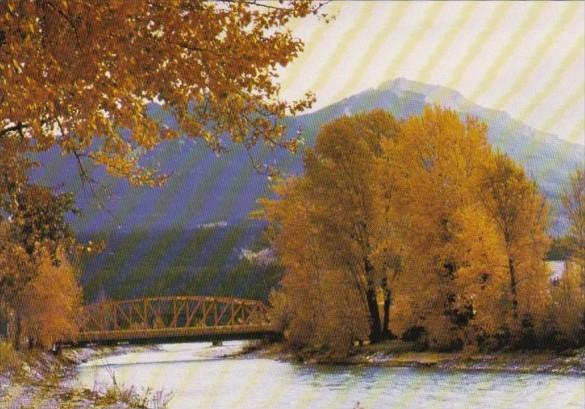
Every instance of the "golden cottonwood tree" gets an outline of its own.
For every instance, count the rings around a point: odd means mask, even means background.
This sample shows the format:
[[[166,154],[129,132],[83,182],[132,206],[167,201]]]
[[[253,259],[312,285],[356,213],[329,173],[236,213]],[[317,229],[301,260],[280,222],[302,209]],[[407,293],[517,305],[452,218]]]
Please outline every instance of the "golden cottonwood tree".
[[[565,262],[565,270],[552,289],[552,296],[551,321],[557,334],[558,341],[564,344],[568,343],[571,347],[585,344],[585,169],[577,169],[571,177],[568,188],[563,192],[561,199],[564,211],[569,220],[569,226],[567,234],[563,241],[565,242],[569,251],[569,258]]]
[[[570,260],[581,273],[581,286],[585,286],[585,169],[577,169],[571,177],[569,186],[561,197],[563,209],[569,220],[569,230],[565,239],[570,253]]]
[[[497,153],[493,157],[480,184],[483,204],[495,225],[503,243],[507,262],[508,294],[511,305],[511,316],[510,327],[513,336],[519,337],[526,331],[541,330],[547,308],[549,304],[549,290],[550,275],[544,260],[550,244],[550,240],[547,234],[548,224],[548,207],[544,198],[533,181],[528,179],[523,169],[503,154]]]
[[[400,126],[400,134],[395,143],[384,144],[385,163],[391,170],[395,193],[391,198],[392,217],[396,220],[402,242],[402,261],[404,273],[398,278],[397,291],[401,293],[395,304],[396,315],[407,319],[404,323],[395,322],[397,333],[409,327],[424,327],[429,334],[431,346],[448,347],[460,342],[459,332],[473,316],[473,307],[457,288],[458,271],[463,263],[457,243],[461,239],[457,236],[468,234],[472,230],[465,227],[467,221],[482,222],[468,215],[474,212],[478,197],[477,192],[482,170],[482,160],[491,153],[485,137],[486,127],[475,120],[461,121],[456,113],[438,108],[426,109],[422,115],[405,120]],[[406,317],[401,313],[401,309],[410,311]],[[477,249],[478,255],[486,249]]]
[[[536,186],[514,162],[504,155],[492,152],[487,140],[487,126],[471,118],[462,121],[456,112],[436,107],[398,123],[388,114],[380,111],[341,118],[324,126],[318,136],[315,148],[307,151],[305,158],[305,175],[275,187],[280,200],[264,200],[264,215],[271,223],[272,241],[287,271],[282,281],[282,292],[272,297],[291,339],[300,344],[315,345],[315,336],[328,324],[341,328],[350,322],[345,308],[335,310],[329,302],[331,288],[337,292],[337,302],[352,296],[355,314],[367,316],[371,341],[379,340],[388,323],[396,334],[409,338],[424,336],[429,346],[436,349],[491,348],[511,341],[518,345],[539,340],[534,336],[542,336],[550,299],[549,273],[544,262],[549,240],[546,234],[548,215],[546,203]],[[321,319],[334,310],[340,313],[327,322]],[[378,302],[384,296],[384,315],[381,320]],[[567,335],[573,320],[560,326]],[[577,305],[566,297],[562,307]]]
[[[77,321],[82,298],[82,290],[78,283],[75,271],[71,265],[66,262],[64,255],[60,255],[62,261],[57,267],[49,254],[45,253],[40,258],[36,267],[38,271],[34,278],[30,281],[19,295],[18,306],[22,321],[22,335],[27,339],[29,347],[38,346],[48,349],[57,341],[65,339],[74,339],[77,331]]]
[[[374,202],[378,191],[373,182],[377,168],[376,163],[381,153],[381,143],[385,139],[394,137],[398,130],[398,124],[391,115],[382,111],[340,118],[324,126],[317,137],[315,148],[307,150],[305,157],[305,175],[291,183],[291,187],[276,187],[281,200],[263,202],[266,217],[277,228],[274,243],[288,272],[282,283],[299,280],[300,273],[324,277],[329,287],[336,282],[343,286],[336,298],[338,303],[343,301],[358,314],[367,310],[370,331],[369,338],[373,341],[380,340],[384,336],[377,295],[384,281],[385,274],[374,266],[373,255],[378,247],[376,243],[380,238]],[[350,324],[347,317],[345,321],[330,321],[338,326]],[[312,298],[308,292],[304,299],[297,302],[309,302]],[[290,223],[284,222],[290,217]],[[314,295],[323,298],[320,293]]]
[[[322,3],[305,0],[272,2],[254,1],[193,1],[143,0],[73,1],[57,0],[35,1],[7,0],[0,2],[0,138],[17,135],[30,149],[44,150],[57,144],[62,150],[104,165],[111,174],[128,178],[133,183],[156,183],[159,179],[152,169],[141,169],[138,157],[141,151],[151,149],[162,141],[183,135],[204,140],[213,150],[220,151],[228,138],[249,148],[259,141],[294,149],[296,140],[283,140],[279,119],[286,115],[293,115],[311,104],[312,95],[293,103],[278,98],[279,87],[275,80],[278,68],[291,62],[303,49],[302,41],[294,37],[285,27],[290,20],[318,13]],[[153,102],[160,103],[163,111],[174,118],[176,125],[171,126],[148,114],[148,105]]]
[[[413,327],[422,327],[427,331],[431,347],[450,348],[466,344],[472,345],[483,339],[512,333],[516,342],[539,328],[547,312],[549,275],[543,260],[550,241],[546,233],[548,218],[547,206],[536,186],[512,160],[502,154],[492,152],[487,142],[485,125],[471,119],[462,122],[456,113],[438,108],[425,110],[421,116],[407,119],[401,126],[401,133],[396,143],[385,146],[386,166],[390,166],[395,192],[390,206],[403,242],[402,265],[407,274],[401,276],[399,289],[401,301],[395,305],[397,319],[394,323],[399,333]]]
[[[567,263],[566,268],[563,274],[554,284],[551,291],[552,304],[549,320],[553,325],[555,346],[581,346],[585,345],[585,291],[583,285],[582,268],[575,263]]]
[[[74,269],[68,262],[65,247],[61,247],[60,242],[40,238],[35,244],[31,254],[26,246],[27,240],[19,242],[13,221],[0,220],[0,315],[7,319],[11,328],[10,337],[16,348],[20,348],[26,339],[29,347],[34,346],[50,347],[56,340],[66,336],[70,338],[76,331],[76,319],[82,295]]]
[[[458,309],[466,312],[466,317],[470,319],[460,331],[461,340],[465,348],[475,348],[480,343],[502,334],[505,329],[502,324],[502,317],[506,317],[509,312],[507,293],[508,285],[506,265],[505,249],[496,227],[480,204],[476,203],[459,209],[455,215],[452,244],[457,267],[454,282],[454,289],[458,295],[456,304]]]
[[[65,214],[73,210],[73,196],[69,194],[55,194],[50,188],[29,183],[27,174],[32,164],[17,146],[17,141],[10,135],[0,141],[0,153],[5,160],[0,161],[0,209],[2,213],[0,217],[0,316],[8,320],[12,328],[11,335],[15,346],[19,347],[23,338],[36,339],[39,344],[46,345],[46,336],[53,337],[56,323],[59,319],[72,320],[72,315],[67,313],[64,307],[62,316],[48,320],[48,316],[44,316],[44,329],[33,337],[30,327],[31,320],[24,322],[33,304],[43,297],[53,301],[55,305],[63,306],[64,298],[56,296],[61,292],[66,295],[75,295],[67,288],[68,281],[61,283],[61,279],[75,281],[75,277],[68,273],[66,258],[81,248],[76,242],[73,233],[65,219]],[[47,260],[52,264],[52,272],[64,275],[45,280],[43,285],[37,284],[48,271]],[[36,292],[33,297],[30,292],[33,285]],[[46,296],[41,296],[40,291],[46,291]],[[13,152],[6,151],[13,148]]]
[[[345,354],[353,341],[366,339],[369,331],[368,314],[360,294],[344,272],[328,267],[320,249],[320,229],[312,220],[313,204],[307,200],[307,180],[299,179],[289,180],[274,188],[282,201],[263,201],[265,216],[272,221],[270,236],[274,247],[279,253],[281,262],[286,268],[286,273],[281,282],[279,289],[271,294],[272,320],[278,322],[290,345],[294,347],[304,347],[325,348],[333,354]]]

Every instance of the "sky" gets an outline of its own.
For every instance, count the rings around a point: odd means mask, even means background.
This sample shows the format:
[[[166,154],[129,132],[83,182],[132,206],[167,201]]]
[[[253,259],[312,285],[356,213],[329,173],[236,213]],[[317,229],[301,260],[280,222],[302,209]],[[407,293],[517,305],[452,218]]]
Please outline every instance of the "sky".
[[[288,99],[300,98],[309,89],[317,95],[315,110],[397,77],[448,87],[458,91],[471,101],[488,108],[507,111],[513,117],[535,128],[575,143],[585,144],[585,2],[418,2],[364,1],[333,1],[323,10],[335,20],[328,23],[315,18],[294,21],[289,28],[305,42],[305,51],[281,72],[282,95]]]

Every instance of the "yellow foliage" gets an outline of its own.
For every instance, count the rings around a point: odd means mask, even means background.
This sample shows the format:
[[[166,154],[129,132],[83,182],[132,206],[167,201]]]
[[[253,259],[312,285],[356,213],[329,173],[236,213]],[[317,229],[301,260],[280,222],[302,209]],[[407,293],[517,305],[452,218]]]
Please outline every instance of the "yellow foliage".
[[[129,178],[132,183],[161,183],[160,175],[142,167],[136,158],[138,152],[151,149],[166,139],[183,136],[200,139],[219,152],[227,142],[224,135],[248,148],[260,141],[293,149],[297,140],[283,140],[283,129],[277,120],[287,115],[292,115],[309,107],[314,99],[311,93],[299,101],[289,102],[279,99],[279,87],[275,80],[278,68],[289,64],[303,49],[302,41],[292,36],[286,25],[291,19],[317,14],[323,3],[306,0],[284,1],[270,7],[250,1],[170,2],[166,0],[134,0],[130,2],[97,1],[93,2],[59,0],[48,2],[0,1],[0,138],[10,135],[26,137],[31,149],[45,150],[57,144],[66,153],[75,153],[79,159],[87,158],[105,166],[112,174]],[[159,103],[164,113],[174,117],[177,126],[166,125],[159,114],[149,115],[149,103]]]
[[[74,269],[64,259],[59,266],[55,266],[50,257],[44,255],[38,267],[38,274],[25,288],[20,297],[19,312],[22,319],[22,334],[35,344],[49,349],[57,341],[61,339],[74,339],[77,331],[76,321],[78,316],[82,298],[82,292],[77,282],[77,278]]]
[[[473,119],[461,120],[456,112],[434,107],[399,123],[382,111],[340,118],[324,126],[317,137],[315,149],[308,149],[305,158],[305,176],[279,183],[275,188],[280,200],[263,200],[264,217],[271,222],[270,236],[286,270],[279,299],[274,303],[292,344],[332,347],[330,334],[337,332],[345,347],[364,333],[359,320],[368,321],[370,340],[376,341],[375,333],[382,296],[386,308],[391,303],[389,326],[394,333],[412,338],[421,337],[431,348],[444,349],[493,347],[510,341],[516,345],[535,343],[544,334],[550,303],[549,273],[543,260],[549,245],[547,204],[535,185],[518,165],[503,154],[492,152],[487,140],[487,126]]]
[[[334,353],[341,353],[349,348],[355,339],[366,339],[368,334],[368,320],[366,311],[362,308],[363,302],[348,282],[348,277],[335,270],[327,270],[317,246],[316,237],[307,221],[308,214],[307,209],[299,200],[298,192],[300,181],[292,181],[279,187],[279,192],[288,198],[286,210],[275,202],[265,202],[265,210],[278,224],[280,229],[273,242],[281,257],[281,261],[287,268],[287,273],[281,283],[281,290],[271,294],[271,319],[285,329],[285,334],[290,344],[295,347],[304,347],[325,348]]]
[[[496,226],[492,223],[484,210],[476,204],[472,207],[465,207],[459,210],[455,216],[455,222],[453,249],[458,267],[455,281],[455,285],[460,296],[459,303],[462,308],[470,304],[473,309],[473,318],[472,325],[477,328],[478,334],[486,336],[495,336],[502,328],[502,317],[505,317],[509,309],[507,293],[508,286],[507,271],[507,260],[503,243],[497,232]]]
[[[563,209],[570,222],[569,231],[565,240],[568,246],[572,262],[580,268],[582,285],[585,286],[585,169],[577,169],[571,177],[569,186],[563,193],[561,200],[563,205]]]
[[[502,241],[507,259],[508,291],[511,307],[508,323],[513,336],[517,340],[523,336],[523,332],[530,331],[542,332],[546,311],[550,304],[549,287],[550,273],[545,264],[544,259],[550,245],[550,240],[546,232],[548,228],[548,208],[547,203],[534,182],[528,179],[523,169],[502,153],[493,155],[481,183],[481,201],[497,229]]]
[[[478,188],[483,168],[483,161],[490,153],[486,138],[486,127],[473,120],[461,121],[456,113],[438,108],[425,110],[421,116],[409,118],[401,124],[399,137],[393,142],[384,144],[384,157],[395,193],[391,196],[389,217],[394,220],[401,242],[402,273],[397,281],[396,293],[409,294],[404,299],[410,304],[407,309],[414,317],[409,319],[412,326],[423,326],[427,330],[429,343],[438,348],[449,348],[456,342],[458,329],[466,325],[473,314],[472,299],[474,288],[466,288],[470,280],[468,276],[482,270],[482,265],[488,264],[486,252],[492,250],[486,246],[471,247],[462,252],[461,243],[478,226],[466,225],[483,221],[477,218]],[[395,310],[404,309],[404,305],[395,305],[393,314],[402,315]],[[488,238],[489,246],[493,246],[494,239]],[[467,290],[462,291],[461,284]],[[378,183],[389,183],[383,180]]]
[[[551,321],[553,322],[554,328],[560,336],[560,341],[564,343],[568,343],[576,346],[585,343],[585,293],[581,275],[580,266],[570,262],[566,264],[565,272],[552,289],[552,296]]]
[[[395,136],[398,126],[393,117],[381,111],[341,118],[325,126],[318,135],[315,148],[307,151],[305,158],[306,175],[301,178],[285,181],[274,188],[281,200],[262,200],[265,218],[272,222],[272,242],[288,272],[282,281],[282,290],[286,295],[289,312],[289,341],[299,345],[328,346],[333,353],[347,348],[355,341],[367,338],[369,332],[371,338],[380,339],[383,330],[376,296],[385,275],[384,270],[374,268],[374,253],[380,249],[376,244],[382,237],[375,210],[376,186],[370,182],[375,178],[382,140]]]

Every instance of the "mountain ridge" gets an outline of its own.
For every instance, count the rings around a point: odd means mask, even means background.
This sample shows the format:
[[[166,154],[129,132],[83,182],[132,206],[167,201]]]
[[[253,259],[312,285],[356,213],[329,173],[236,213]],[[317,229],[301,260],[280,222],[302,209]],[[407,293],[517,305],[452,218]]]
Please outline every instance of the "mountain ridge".
[[[265,225],[260,221],[248,219],[248,214],[257,207],[257,198],[271,194],[267,178],[255,172],[244,149],[236,145],[218,158],[201,141],[176,140],[166,142],[145,157],[145,163],[174,174],[163,188],[133,188],[125,181],[109,177],[101,168],[92,167],[92,175],[111,196],[104,207],[99,205],[88,190],[82,186],[77,175],[75,161],[71,158],[63,158],[56,149],[40,156],[44,167],[35,172],[35,179],[42,183],[78,191],[78,206],[84,210],[81,218],[70,219],[75,230],[84,239],[107,240],[106,251],[84,260],[82,280],[88,301],[94,300],[101,293],[119,298],[173,292],[212,294],[229,290],[231,295],[266,298],[268,289],[276,282],[267,282],[265,288],[256,288],[252,294],[247,286],[255,282],[266,282],[262,274],[272,277],[266,269],[251,265],[241,258],[242,249],[253,247]],[[560,140],[549,140],[547,135],[513,119],[508,114],[482,107],[467,100],[458,92],[447,88],[399,78],[382,84],[378,88],[366,90],[318,110],[285,120],[288,138],[294,136],[298,129],[302,129],[306,146],[312,146],[321,125],[340,116],[379,108],[387,110],[400,119],[419,114],[429,103],[437,100],[453,110],[459,106],[472,107],[474,115],[489,122],[488,138],[495,147],[504,151],[524,166],[557,209],[559,190],[574,167],[583,165],[579,149],[584,147]],[[304,147],[295,155],[259,147],[253,150],[258,159],[278,167],[286,174],[302,173],[302,159]],[[154,108],[151,113],[167,123],[173,120]],[[240,288],[225,281],[230,277],[236,282],[247,283]],[[557,223],[552,232],[563,232],[563,223]],[[459,112],[463,117],[470,112]]]

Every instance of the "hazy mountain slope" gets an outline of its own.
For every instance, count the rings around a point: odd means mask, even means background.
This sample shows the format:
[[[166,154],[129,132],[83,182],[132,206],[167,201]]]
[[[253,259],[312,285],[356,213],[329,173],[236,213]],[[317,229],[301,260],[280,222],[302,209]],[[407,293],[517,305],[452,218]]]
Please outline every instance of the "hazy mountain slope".
[[[248,213],[255,208],[257,198],[269,194],[267,178],[255,173],[243,149],[237,146],[218,158],[199,141],[171,141],[147,156],[147,162],[173,174],[163,189],[131,188],[127,182],[112,179],[99,169],[93,169],[93,177],[100,182],[110,198],[104,198],[106,208],[95,202],[89,189],[80,185],[74,161],[51,152],[41,157],[46,166],[35,174],[37,179],[48,184],[76,190],[83,216],[72,220],[77,232],[86,239],[106,238],[108,245],[104,252],[86,260],[82,279],[89,299],[102,292],[119,298],[162,293],[218,293],[262,297],[276,278],[275,273],[239,260],[240,250],[252,245],[262,229],[262,222],[247,220]],[[584,146],[567,143],[553,136],[541,133],[509,117],[506,113],[483,108],[468,101],[457,92],[446,88],[398,79],[358,94],[315,112],[286,120],[291,134],[302,128],[307,146],[311,146],[321,125],[342,115],[382,108],[401,118],[420,113],[426,104],[437,103],[459,111],[463,115],[474,115],[488,123],[490,141],[524,165],[553,203],[558,197],[558,190],[573,168],[583,166]],[[299,173],[302,169],[302,152],[292,156],[282,152],[271,153],[258,149],[256,155],[265,161],[279,166],[284,172]],[[556,224],[553,230],[562,231],[562,225]],[[160,110],[153,108],[152,115],[160,115]]]

